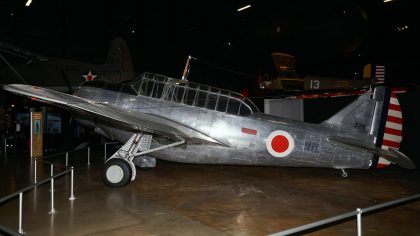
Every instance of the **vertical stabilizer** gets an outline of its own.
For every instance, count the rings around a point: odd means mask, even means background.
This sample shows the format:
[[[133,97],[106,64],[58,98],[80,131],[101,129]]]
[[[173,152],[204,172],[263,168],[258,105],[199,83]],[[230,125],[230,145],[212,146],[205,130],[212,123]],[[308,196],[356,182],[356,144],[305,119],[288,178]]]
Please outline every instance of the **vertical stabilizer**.
[[[122,81],[133,79],[134,75],[134,71],[132,61],[131,55],[128,47],[124,39],[120,37],[116,37],[116,38],[112,40],[105,64],[114,64],[119,66],[120,70],[120,76],[119,80]]]
[[[375,129],[375,113],[380,111],[376,109],[378,103],[382,102],[380,98],[378,99],[372,99],[371,91],[367,91],[366,93],[362,95],[357,99],[347,106],[330,118],[322,123],[324,125],[342,129],[355,134],[364,134],[369,135]]]

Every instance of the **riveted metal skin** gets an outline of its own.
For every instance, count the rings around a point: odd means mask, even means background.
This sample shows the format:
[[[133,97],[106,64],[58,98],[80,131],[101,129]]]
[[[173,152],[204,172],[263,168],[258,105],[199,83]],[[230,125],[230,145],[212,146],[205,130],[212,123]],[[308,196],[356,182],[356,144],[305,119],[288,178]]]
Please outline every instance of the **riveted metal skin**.
[[[230,91],[153,74],[145,73],[132,81],[119,84],[108,84],[103,81],[91,81],[78,88],[74,96],[36,87],[24,85],[9,85],[2,87],[6,90],[40,99],[44,102],[73,109],[79,122],[95,129],[95,131],[112,139],[116,139],[123,143],[127,143],[134,134],[146,134],[153,138],[148,148],[135,153],[129,159],[129,163],[151,162],[144,166],[151,167],[155,166],[153,158],[183,163],[276,166],[311,167],[320,167],[342,169],[352,168],[365,169],[372,167],[377,160],[376,154],[391,156],[395,160],[404,162],[401,166],[415,167],[411,160],[397,152],[384,151],[374,147],[378,141],[379,122],[383,109],[385,87],[377,86],[374,93],[368,91],[329,119],[319,124],[311,124],[268,115],[261,113],[251,101],[239,94]],[[136,160],[147,155],[147,160]]]

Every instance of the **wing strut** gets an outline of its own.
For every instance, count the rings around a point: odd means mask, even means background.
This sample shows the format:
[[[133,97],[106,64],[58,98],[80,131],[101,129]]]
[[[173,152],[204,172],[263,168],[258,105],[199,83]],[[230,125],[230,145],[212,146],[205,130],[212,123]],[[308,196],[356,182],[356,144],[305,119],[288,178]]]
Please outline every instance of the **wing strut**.
[[[156,148],[150,149],[152,138],[151,134],[136,133],[117,151],[108,159],[104,167],[103,174],[104,182],[108,185],[112,187],[121,187],[128,184],[130,178],[125,177],[131,173],[131,181],[135,180],[136,174],[136,168],[133,159],[138,156],[143,156],[140,163],[142,167],[149,167],[154,166],[155,162],[154,158],[144,156],[146,154],[172,147],[186,143],[184,139],[167,145],[160,146]],[[127,170],[126,164],[128,164],[130,168]],[[121,181],[127,181],[127,183],[121,183]],[[126,162],[121,164],[121,161]],[[121,160],[120,163],[117,159]]]

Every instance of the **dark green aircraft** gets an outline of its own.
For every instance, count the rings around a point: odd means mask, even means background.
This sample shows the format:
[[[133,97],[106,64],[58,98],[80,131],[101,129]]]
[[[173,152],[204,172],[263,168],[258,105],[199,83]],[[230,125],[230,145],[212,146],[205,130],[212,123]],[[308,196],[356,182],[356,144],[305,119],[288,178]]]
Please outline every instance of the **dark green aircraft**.
[[[122,38],[117,37],[112,41],[105,64],[95,64],[79,61],[57,58],[51,58],[35,53],[5,42],[0,41],[0,84],[21,83],[46,87],[60,91],[73,93],[73,86],[77,86],[86,81],[95,79],[99,79],[111,82],[119,82],[132,79],[134,78],[134,72],[132,64],[131,56],[126,43]]]

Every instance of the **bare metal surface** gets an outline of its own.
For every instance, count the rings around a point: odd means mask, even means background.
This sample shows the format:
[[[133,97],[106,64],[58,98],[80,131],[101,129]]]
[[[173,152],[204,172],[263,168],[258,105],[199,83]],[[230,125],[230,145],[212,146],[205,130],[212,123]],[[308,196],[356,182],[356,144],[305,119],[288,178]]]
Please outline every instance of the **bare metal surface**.
[[[81,156],[71,155],[68,163],[75,166],[75,186],[76,200],[69,202],[68,197],[71,190],[69,176],[57,180],[55,184],[56,192],[56,213],[49,215],[49,186],[39,187],[24,195],[23,204],[25,218],[23,224],[26,235],[266,235],[346,212],[358,208],[364,208],[417,193],[420,188],[420,170],[409,171],[394,166],[387,169],[374,171],[364,170],[350,171],[351,176],[347,179],[337,178],[335,170],[310,168],[252,167],[178,164],[158,160],[158,165],[152,170],[138,171],[138,179],[123,189],[106,188],[100,179],[100,170],[103,164],[103,149],[92,150],[90,167],[86,166],[86,153],[82,152]],[[363,235],[420,235],[420,227],[418,220],[420,205],[417,201],[413,203],[371,215],[363,215]],[[27,157],[0,156],[0,196],[4,196],[31,183],[33,170]],[[18,199],[4,203],[0,208],[0,224],[13,229],[18,229]],[[356,235],[356,221],[351,221],[308,234],[310,235]],[[51,173],[48,165],[38,165],[39,180],[47,179]],[[61,163],[66,161],[62,156]]]
[[[41,88],[22,85],[8,85],[3,88],[14,93],[37,97],[42,100],[63,105],[71,109],[81,110],[115,122],[108,123],[104,121],[90,120],[85,116],[78,119],[83,125],[90,126],[98,133],[112,139],[116,139],[123,143],[127,142],[132,135],[141,131],[154,133],[164,138],[164,140],[153,139],[151,150],[171,142],[166,139],[171,138],[179,141],[181,137],[186,140],[186,144],[150,153],[150,157],[176,162],[200,164],[217,164],[308,167],[323,167],[339,169],[366,169],[372,167],[375,156],[365,150],[336,146],[326,141],[327,137],[336,136],[355,139],[362,143],[373,144],[375,136],[371,134],[377,132],[373,126],[375,106],[382,104],[381,100],[372,99],[370,93],[365,94],[331,118],[320,124],[309,124],[273,116],[268,116],[250,108],[247,114],[241,115],[241,109],[228,113],[228,106],[221,112],[217,105],[222,100],[241,102],[239,107],[247,105],[245,97],[238,100],[233,92],[219,89],[214,90],[206,85],[192,84],[183,86],[164,76],[152,75],[153,79],[148,77],[151,74],[145,74],[129,83],[137,94],[123,93],[91,86],[83,86],[72,96]],[[271,145],[270,136],[275,131],[288,132],[293,142],[293,146],[285,156],[276,156],[271,153],[267,145]],[[210,109],[205,106],[211,100],[217,104]],[[200,94],[203,93],[204,104],[200,104]],[[124,124],[131,126],[137,130],[123,128]],[[195,95],[186,100],[190,93]],[[252,130],[251,134],[243,131]]]

